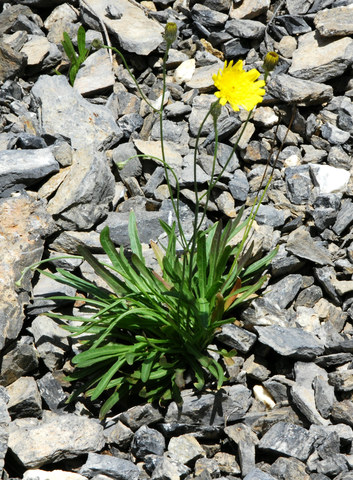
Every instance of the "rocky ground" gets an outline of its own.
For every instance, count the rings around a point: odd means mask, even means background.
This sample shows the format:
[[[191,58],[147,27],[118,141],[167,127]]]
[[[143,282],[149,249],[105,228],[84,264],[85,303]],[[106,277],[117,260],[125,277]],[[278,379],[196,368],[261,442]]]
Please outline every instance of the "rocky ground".
[[[353,480],[353,237],[350,228],[353,223],[352,151],[353,147],[353,5],[351,0],[244,0],[238,3],[230,0],[158,0],[137,2],[133,0],[92,0],[63,2],[59,0],[25,0],[0,4],[0,352],[0,467],[4,479],[49,480],[213,479],[280,480]],[[178,173],[181,182],[185,226],[192,221],[192,154],[198,127],[214,96],[212,76],[226,60],[244,58],[247,66],[261,69],[263,57],[268,50],[277,51],[281,59],[271,77],[264,101],[255,112],[240,143],[240,148],[217,186],[209,208],[209,219],[232,218],[243,204],[250,205],[269,157],[285,141],[274,172],[274,180],[257,218],[254,233],[255,248],[261,255],[279,244],[279,253],[271,265],[267,294],[239,314],[239,321],[225,326],[216,341],[237,349],[238,353],[226,367],[229,380],[221,391],[183,392],[184,405],[180,412],[173,402],[164,410],[151,405],[121,406],[102,422],[97,419],[97,406],[83,400],[69,407],[64,403],[72,387],[64,379],[77,346],[47,313],[58,305],[44,298],[57,293],[76,293],[28,271],[20,288],[14,286],[24,268],[44,257],[76,252],[78,242],[87,245],[101,258],[98,233],[108,224],[115,244],[128,246],[127,222],[130,209],[135,210],[141,238],[146,245],[162,233],[158,219],[170,220],[171,207],[162,167],[153,160],[133,160],[119,171],[117,164],[138,153],[157,156],[161,146],[158,120],[140,97],[125,68],[106,50],[91,51],[72,89],[67,79],[67,61],[60,42],[64,30],[74,39],[80,24],[85,26],[88,44],[95,38],[122,48],[147,97],[158,105],[161,93],[161,60],[165,46],[162,35],[167,20],[177,22],[179,34],[168,59],[168,95],[165,110],[165,134],[167,158]],[[220,169],[235,142],[244,116],[224,108],[220,120],[221,140],[218,159]],[[200,191],[209,181],[213,147],[212,126],[206,123],[202,132],[198,177]],[[88,266],[79,260],[62,260],[60,265],[98,281]],[[78,305],[73,311],[82,316]]]

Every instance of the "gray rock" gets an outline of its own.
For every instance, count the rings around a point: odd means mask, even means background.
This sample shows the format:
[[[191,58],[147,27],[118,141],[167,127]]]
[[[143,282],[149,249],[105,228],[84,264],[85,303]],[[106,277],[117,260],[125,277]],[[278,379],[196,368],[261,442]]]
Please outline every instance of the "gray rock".
[[[319,265],[333,265],[330,254],[329,254],[328,250],[313,240],[308,231],[304,227],[300,227],[290,234],[286,246],[287,250],[300,258],[308,260]]]
[[[56,380],[51,372],[47,372],[44,376],[37,380],[38,388],[42,399],[50,410],[54,412],[60,412],[63,408],[67,399],[67,395],[64,391],[58,380]]]
[[[115,420],[111,421],[108,420],[104,430],[104,436],[107,443],[115,445],[119,448],[125,450],[129,448],[134,435],[133,431],[128,427],[121,422],[120,420],[116,421]]]
[[[48,212],[56,217],[56,222],[63,228],[67,230],[86,230],[90,228],[105,216],[108,210],[108,204],[113,198],[115,190],[115,183],[114,178],[106,162],[100,153],[82,149],[74,153],[74,162],[69,172],[60,186],[55,195],[48,203]]]
[[[335,8],[327,9],[320,11],[315,15],[314,20],[314,24],[320,35],[327,37],[348,36],[353,34],[352,8],[349,4],[346,6],[342,6]]]
[[[8,399],[7,393],[5,389],[0,390],[0,474],[3,475],[3,471],[5,456],[7,452],[8,448],[9,424],[11,420],[8,412],[6,403]]]
[[[243,202],[247,199],[250,187],[245,173],[241,170],[236,170],[233,175],[228,185],[229,190],[235,200]]]
[[[132,442],[131,446],[131,450],[134,455],[137,459],[143,460],[145,456],[149,454],[162,455],[165,449],[165,440],[163,436],[160,432],[156,430],[143,425],[135,433]]]
[[[299,460],[306,461],[313,449],[315,438],[305,429],[297,425],[284,422],[278,422],[262,437],[259,443],[259,449],[263,451],[286,455],[297,458]]]
[[[347,399],[346,400],[338,401],[334,402],[331,413],[331,419],[335,422],[346,424],[353,427],[353,402]]]
[[[310,32],[300,36],[297,49],[293,54],[293,59],[291,67],[289,69],[289,74],[295,77],[318,82],[322,82],[340,76],[352,62],[353,41],[348,36],[334,41],[319,36],[317,32]]]
[[[87,58],[83,65],[81,65],[76,77],[74,84],[74,88],[82,95],[96,95],[102,92],[106,92],[113,88],[115,81],[112,65],[110,61],[108,50],[102,49],[95,52]]]
[[[275,351],[281,355],[304,360],[310,360],[323,353],[324,347],[314,335],[299,328],[286,328],[276,325],[266,327],[258,326],[254,327],[258,333],[260,342],[271,347]]]
[[[269,290],[266,294],[266,299],[268,302],[276,304],[282,309],[286,308],[294,299],[298,293],[302,285],[302,276],[298,274],[291,274],[278,281],[269,288],[267,289]]]
[[[182,392],[183,404],[179,409],[174,401],[169,405],[165,419],[166,422],[176,422],[195,426],[200,425],[204,426],[211,425],[223,425],[225,421],[230,422],[243,418],[250,406],[251,402],[251,393],[244,385],[234,385],[229,387],[225,387],[216,394],[210,393],[193,395],[191,391],[186,390]]]
[[[348,141],[350,137],[350,133],[341,129],[334,125],[328,122],[326,122],[322,125],[321,129],[321,133],[322,137],[329,141],[331,145],[337,145],[344,144]]]
[[[139,477],[139,468],[130,461],[108,455],[93,453],[89,452],[86,463],[80,468],[80,474],[84,475],[89,478],[95,477],[98,474],[106,475],[114,478],[118,480],[137,480]]]
[[[343,168],[347,170],[351,169],[350,168],[350,158],[348,154],[343,150],[341,146],[335,146],[331,147],[327,157],[327,164],[336,168]]]
[[[233,36],[237,38],[241,38],[254,39],[252,38],[260,39],[264,36],[265,28],[264,24],[258,21],[242,19],[232,19],[225,24],[225,31],[229,33]]]
[[[302,290],[298,295],[296,299],[295,304],[297,306],[314,307],[317,303],[323,296],[323,294],[322,290],[319,286],[313,285],[309,287]]]
[[[151,477],[152,480],[173,480],[179,478],[184,478],[191,472],[190,468],[182,464],[175,459],[170,455],[166,453],[163,457],[159,459]]]
[[[44,132],[51,135],[56,136],[60,135],[71,140],[72,147],[76,149],[87,149],[91,144],[93,149],[107,148],[121,139],[123,135],[116,123],[112,113],[104,106],[92,104],[83,98],[75,89],[71,87],[67,80],[64,76],[55,76],[41,75],[32,88],[32,94],[40,109],[40,118],[41,126]],[[56,115],[59,110],[61,115]]]
[[[0,196],[8,196],[12,191],[21,190],[24,186],[28,186],[36,183],[49,175],[59,171],[59,166],[52,153],[49,148],[33,150],[28,149],[24,150],[9,150],[0,152]]]
[[[327,379],[325,379],[321,376],[316,376],[313,383],[314,390],[316,407],[319,412],[323,418],[328,418],[332,410],[333,405],[335,400],[334,388],[328,384]]]
[[[249,473],[255,468],[255,448],[258,444],[258,439],[255,433],[251,429],[250,427],[242,423],[238,423],[238,424],[227,427],[223,430],[226,434],[237,446],[242,475],[246,476]]]
[[[42,255],[44,244],[44,238],[55,232],[55,226],[51,218],[45,210],[44,201],[40,200],[34,195],[21,194],[21,195],[0,200],[0,248],[3,253],[0,259],[0,270],[6,277],[6,282],[0,282],[0,320],[0,350],[4,347],[5,339],[15,340],[21,330],[25,316],[23,310],[23,305],[29,302],[29,296],[27,292],[31,287],[30,281],[34,272],[28,270],[21,283],[22,291],[16,291],[14,282],[19,280],[23,269],[40,260]],[[32,235],[35,230],[36,235]]]
[[[341,392],[349,392],[353,390],[353,369],[347,369],[349,370],[345,370],[333,372],[329,373],[329,383],[335,387],[335,389]]]
[[[63,365],[65,353],[69,352],[69,342],[68,340],[69,332],[63,329],[57,321],[45,316],[38,316],[33,321],[30,330],[34,337],[34,341],[38,352],[44,363],[51,371],[59,369]]]
[[[311,193],[313,186],[310,175],[310,171],[309,166],[305,165],[294,167],[286,167],[285,172],[286,185],[289,198],[291,202],[297,205],[304,204],[308,203]]]
[[[261,204],[257,212],[256,216],[256,220],[258,224],[263,225],[269,225],[276,228],[283,226],[285,222],[286,217],[285,216],[285,211],[277,209],[271,205],[265,205]]]
[[[275,461],[270,468],[270,473],[276,478],[286,480],[296,480],[299,478],[302,480],[313,480],[306,471],[306,467],[305,463],[301,462],[296,458],[292,457],[288,458],[280,457],[275,460]]]
[[[253,468],[244,478],[244,480],[277,480],[273,476],[269,474],[264,472],[258,468]]]
[[[198,22],[207,28],[216,28],[223,27],[228,18],[228,15],[211,9],[206,6],[199,3],[196,3],[191,10],[191,16],[194,22]]]
[[[99,17],[103,20],[106,27],[111,34],[116,37],[122,49],[140,55],[148,55],[162,43],[163,39],[162,35],[163,29],[159,23],[147,17],[142,9],[126,0],[119,0],[118,11],[113,15],[108,15],[110,4],[109,0],[98,1],[94,0],[87,0],[82,10],[83,16],[83,21],[95,30],[100,30]],[[140,35],[143,31],[148,32],[148,35]]]
[[[325,266],[321,268],[314,268],[314,273],[316,278],[322,287],[325,292],[334,303],[336,305],[340,305],[341,303],[340,297],[337,294],[332,282],[335,278],[335,272],[333,268]]]
[[[140,405],[132,407],[118,415],[119,420],[129,427],[131,430],[135,431],[144,425],[148,426],[159,422],[164,418],[160,411],[149,403],[144,405]]]
[[[14,458],[18,462],[23,466],[29,468],[39,467],[53,462],[76,457],[94,451],[98,451],[102,449],[104,445],[103,429],[98,421],[84,417],[80,417],[73,414],[59,415],[52,412],[45,412],[42,420],[31,418],[24,418],[15,420],[11,422],[9,432],[9,448]],[[25,428],[26,435],[23,434]],[[81,432],[85,432],[84,436]],[[43,441],[39,441],[42,437]]]
[[[297,104],[301,106],[318,105],[331,100],[333,96],[333,91],[332,87],[308,80],[299,79],[287,74],[280,74],[272,76],[267,87],[267,92],[274,97],[282,101]]]
[[[0,46],[0,81],[4,82],[17,76],[22,74],[27,63],[27,58],[25,54],[17,52],[2,40],[1,39]]]
[[[318,462],[317,463],[317,469],[319,473],[326,474],[331,477],[339,474],[343,472],[348,472],[348,464],[346,456],[338,453],[333,455],[329,458],[324,459]]]
[[[3,356],[0,371],[0,384],[6,386],[29,373],[38,368],[38,354],[33,345],[31,337],[22,337],[7,350]]]
[[[26,417],[31,417],[40,418],[42,415],[42,403],[40,394],[35,380],[31,377],[21,377],[6,388],[9,396],[8,411],[12,419]]]
[[[334,232],[338,235],[342,234],[343,231],[353,223],[353,204],[351,200],[346,199],[342,203],[341,208],[338,213],[336,221],[332,227]]]
[[[238,351],[242,353],[248,353],[256,341],[257,338],[255,334],[237,326],[234,324],[226,324],[221,327],[221,332],[217,333],[216,338],[223,343],[229,347],[234,348]]]
[[[171,438],[168,445],[168,452],[180,463],[189,466],[195,464],[195,461],[201,457],[205,457],[206,453],[200,444],[194,436],[186,434]]]

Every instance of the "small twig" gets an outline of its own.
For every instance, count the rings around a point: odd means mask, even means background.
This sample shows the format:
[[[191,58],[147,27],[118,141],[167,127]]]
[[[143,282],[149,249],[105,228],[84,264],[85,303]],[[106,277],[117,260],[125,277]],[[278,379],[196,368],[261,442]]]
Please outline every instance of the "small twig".
[[[80,3],[84,5],[98,20],[101,25],[103,32],[105,36],[107,45],[111,48],[111,44],[107,29],[105,25],[104,21],[101,16],[88,5],[85,0],[80,0]],[[110,59],[111,64],[113,64],[113,60],[112,51],[108,49],[108,52]]]

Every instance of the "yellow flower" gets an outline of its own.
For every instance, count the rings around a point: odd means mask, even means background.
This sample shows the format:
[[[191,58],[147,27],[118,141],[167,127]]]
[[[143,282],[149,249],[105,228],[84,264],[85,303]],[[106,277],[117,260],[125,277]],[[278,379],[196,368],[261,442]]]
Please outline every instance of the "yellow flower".
[[[223,69],[220,69],[217,74],[213,75],[214,84],[219,91],[215,92],[216,97],[220,99],[220,104],[225,105],[228,101],[234,111],[239,111],[239,107],[241,107],[248,111],[252,110],[258,103],[262,102],[265,91],[262,87],[266,86],[264,80],[257,80],[260,74],[255,68],[247,72],[243,70],[243,61],[239,60],[234,66],[231,60],[227,66],[227,61],[226,61]]]

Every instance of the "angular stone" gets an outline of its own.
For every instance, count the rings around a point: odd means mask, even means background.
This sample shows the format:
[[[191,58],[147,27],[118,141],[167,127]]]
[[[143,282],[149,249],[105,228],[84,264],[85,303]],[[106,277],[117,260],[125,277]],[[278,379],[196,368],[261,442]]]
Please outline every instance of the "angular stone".
[[[252,347],[256,341],[257,338],[255,334],[237,326],[234,324],[226,324],[221,327],[221,332],[216,334],[216,338],[224,344],[232,348],[234,348],[238,351],[242,353],[247,353]]]
[[[230,17],[237,19],[252,19],[257,17],[267,11],[270,5],[270,0],[244,0],[240,6],[232,4],[230,11]]]
[[[174,401],[169,405],[165,420],[167,422],[176,422],[191,425],[201,425],[205,426],[210,425],[224,425],[225,419],[229,422],[243,418],[250,406],[251,402],[251,392],[244,385],[236,385],[229,387],[225,387],[216,394],[210,393],[195,395],[191,392],[186,390],[182,392],[183,404],[180,409]]]
[[[38,316],[33,321],[30,330],[34,337],[35,344],[38,352],[44,363],[51,371],[61,368],[64,361],[64,354],[69,351],[70,348],[68,338],[69,332],[63,329],[57,321],[45,316]]]
[[[31,469],[26,471],[25,471],[23,476],[23,480],[87,480],[87,478],[77,473],[67,471],[59,470],[48,471],[36,469]]]
[[[86,230],[90,228],[107,214],[109,202],[113,199],[115,188],[115,181],[109,167],[102,154],[98,152],[94,152],[90,149],[86,150],[82,149],[74,152],[73,163],[69,172],[60,186],[55,195],[48,203],[48,212],[56,217],[56,222],[62,226],[65,230]]]
[[[55,226],[51,218],[45,210],[44,201],[37,199],[35,195],[20,194],[21,195],[0,200],[0,249],[3,253],[0,259],[0,270],[2,274],[0,281],[0,350],[4,345],[6,339],[16,339],[22,327],[24,318],[23,305],[29,302],[29,297],[26,291],[30,289],[30,281],[34,272],[28,270],[21,283],[22,291],[16,292],[14,282],[19,280],[23,269],[40,260],[42,256],[44,245],[44,238],[55,231]],[[32,235],[35,230],[36,234]]]
[[[48,372],[42,377],[37,381],[37,383],[41,397],[49,409],[54,412],[60,412],[65,406],[65,401],[67,400],[67,396],[58,380],[56,380],[51,372]]]
[[[290,302],[294,300],[300,289],[302,285],[302,276],[298,274],[291,274],[271,285],[266,294],[266,300],[271,303],[275,303],[282,309],[286,308]]]
[[[95,477],[101,475],[106,475],[112,478],[116,478],[120,480],[137,480],[139,477],[139,469],[135,464],[130,461],[108,455],[99,454],[89,452],[86,463],[81,468],[79,472],[89,478]]]
[[[154,161],[158,163],[162,163],[158,160],[162,159],[161,141],[147,141],[136,139],[134,142],[136,148],[148,158],[149,157]],[[173,168],[181,166],[183,162],[182,157],[168,142],[164,142],[164,149],[165,159],[168,164]]]
[[[44,465],[62,460],[76,457],[94,451],[100,451],[104,445],[103,428],[97,420],[78,416],[73,414],[59,415],[52,412],[45,412],[42,420],[31,418],[24,418],[16,420],[10,423],[9,438],[9,448],[13,456],[23,467],[30,468],[35,468]],[[22,435],[25,430],[27,435]]]
[[[79,70],[74,83],[74,88],[82,95],[96,95],[103,91],[104,92],[114,87],[115,79],[108,51],[104,49],[101,49],[89,56]]]
[[[333,230],[337,235],[341,235],[343,231],[353,223],[353,203],[351,200],[347,199],[342,202],[341,208],[338,213],[337,216],[336,221],[333,226]]]
[[[6,386],[12,383],[23,376],[38,368],[38,354],[33,345],[31,337],[23,337],[15,343],[11,345],[10,349],[6,351],[2,359],[0,371],[0,384]]]
[[[304,360],[310,360],[323,353],[324,347],[314,335],[299,328],[285,328],[278,325],[272,325],[274,326],[262,327],[256,326],[255,329],[258,333],[260,342],[268,346],[281,355]]]
[[[0,153],[0,196],[8,196],[13,191],[23,189],[24,186],[28,186],[37,183],[49,175],[59,171],[59,165],[49,148],[43,148],[34,150],[30,149],[22,150],[6,150]]]
[[[186,477],[191,471],[191,469],[177,461],[174,457],[166,452],[163,457],[158,459],[156,463],[157,463],[151,477],[152,480],[174,480]]]
[[[3,82],[9,79],[11,79],[22,73],[26,65],[27,61],[26,55],[22,53],[17,52],[8,45],[2,40],[0,42],[0,81]]]
[[[330,373],[329,374],[329,383],[334,386],[336,390],[343,392],[349,392],[353,390],[353,369],[349,369],[347,370],[338,371]]]
[[[29,35],[29,40],[25,44],[21,50],[21,53],[27,54],[27,65],[31,72],[37,72],[39,69],[51,67],[57,64],[61,60],[62,56],[61,52],[55,44],[49,42],[47,38],[40,35]]]
[[[102,19],[109,32],[117,38],[122,49],[140,55],[148,55],[162,43],[163,39],[162,35],[163,29],[161,25],[156,21],[147,17],[142,9],[126,0],[120,0],[116,6],[116,10],[110,16],[111,4],[110,0],[87,0],[83,6],[83,20],[94,29],[99,31],[101,27],[98,18]],[[141,35],[141,32],[148,32],[148,35]],[[91,13],[94,12],[93,19]]]
[[[33,377],[21,377],[6,388],[9,395],[8,410],[12,419],[26,417],[33,417],[40,418],[42,414],[42,404],[40,394],[36,382]]]
[[[131,446],[131,450],[134,455],[137,459],[143,460],[146,455],[153,454],[161,456],[164,452],[165,448],[165,440],[163,436],[160,432],[156,430],[143,425],[135,433],[132,442]]]
[[[348,37],[332,41],[319,36],[317,32],[312,32],[302,35],[299,39],[297,50],[293,53],[293,61],[288,73],[292,76],[314,81],[321,83],[333,78],[340,76],[352,62],[353,40]]]
[[[346,144],[350,137],[350,135],[349,131],[346,131],[341,129],[334,125],[329,122],[325,122],[321,127],[321,136],[325,139],[329,141],[331,145],[337,145]]]
[[[286,74],[279,74],[273,76],[267,86],[268,93],[274,97],[286,102],[298,104],[299,106],[320,105],[323,103],[331,100],[333,96],[333,90],[331,86],[323,85],[319,83],[307,80],[300,79]]]
[[[325,9],[318,12],[315,16],[314,21],[314,25],[321,35],[325,37],[348,36],[353,34],[353,5],[343,6],[329,9]]]
[[[186,81],[187,87],[191,89],[198,89],[202,93],[206,93],[213,90],[214,88],[213,74],[217,74],[219,69],[223,67],[223,64],[219,61],[214,64],[196,68],[190,80]]]
[[[301,227],[290,233],[286,246],[286,249],[298,257],[304,259],[308,260],[319,265],[333,265],[330,254],[327,249],[323,247],[312,239],[309,232],[303,227]]]
[[[276,478],[286,480],[298,480],[299,478],[302,480],[313,480],[306,472],[306,464],[293,457],[288,458],[280,457],[271,465],[270,472]]]
[[[121,422],[120,420],[112,422],[108,420],[104,430],[104,435],[107,443],[116,445],[119,448],[125,450],[129,448],[134,435],[132,430]]]
[[[292,167],[287,167],[285,170],[285,177],[287,190],[289,198],[291,202],[297,205],[303,204],[307,204],[310,198],[311,192],[313,186],[312,181],[310,175],[310,169],[308,165],[299,165]]]
[[[209,7],[199,4],[201,3],[196,3],[191,10],[191,16],[194,21],[199,23],[207,28],[216,28],[223,27],[228,18],[228,15],[211,9]]]
[[[307,430],[300,426],[284,422],[278,422],[262,437],[259,443],[258,448],[263,451],[268,451],[273,453],[282,454],[296,458],[302,461],[306,461],[312,451],[315,439]]]
[[[186,434],[180,436],[171,438],[168,445],[168,452],[179,462],[185,465],[190,466],[195,463],[198,458],[206,456],[206,452],[205,451],[195,437],[191,435]]]
[[[148,404],[135,406],[130,408],[124,412],[120,413],[118,417],[122,422],[134,431],[138,430],[141,426],[146,425],[148,426],[156,423],[162,420],[163,416],[160,411],[149,403]]]
[[[55,137],[59,135],[71,139],[71,146],[75,149],[88,149],[89,145],[98,150],[103,147],[107,148],[111,145],[117,143],[122,137],[122,133],[116,124],[114,116],[107,107],[93,104],[84,99],[68,82],[64,76],[55,76],[41,75],[32,88],[32,94],[39,105],[41,114],[40,118],[43,131]]]
[[[256,434],[252,431],[250,427],[242,423],[238,423],[238,424],[227,427],[224,430],[226,434],[237,446],[238,450],[238,454],[240,462],[242,475],[247,475],[255,466],[255,448],[258,444],[258,439]]]
[[[333,421],[349,425],[351,427],[353,427],[353,402],[349,400],[338,401],[334,402],[331,413],[331,417]]]

